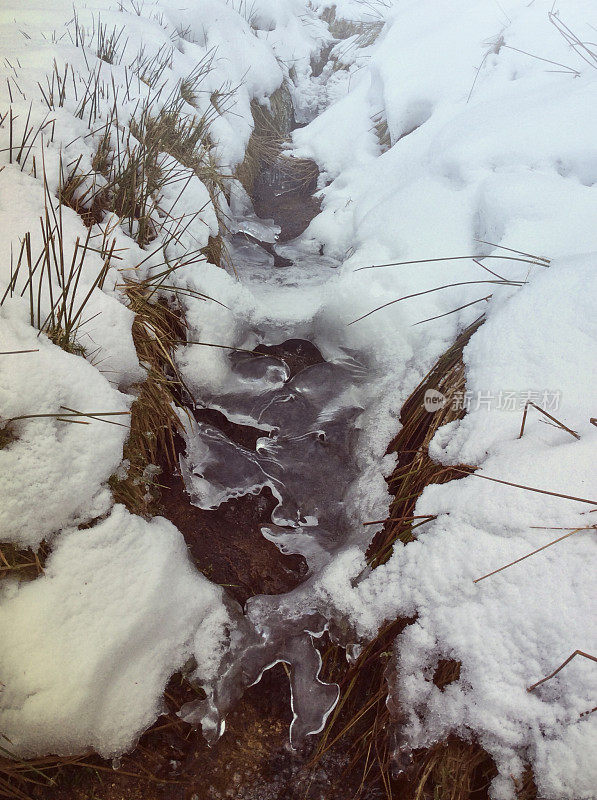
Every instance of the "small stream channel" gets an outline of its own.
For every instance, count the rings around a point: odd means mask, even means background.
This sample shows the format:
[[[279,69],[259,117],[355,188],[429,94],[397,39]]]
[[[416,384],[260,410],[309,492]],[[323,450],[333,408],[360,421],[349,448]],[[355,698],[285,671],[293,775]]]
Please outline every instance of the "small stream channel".
[[[313,641],[329,630],[329,620],[313,609],[292,610],[294,592],[300,593],[302,609],[309,583],[345,544],[350,525],[345,508],[346,492],[359,473],[353,456],[356,436],[355,424],[363,410],[359,400],[368,377],[366,368],[348,350],[332,360],[325,360],[316,344],[300,337],[301,330],[263,322],[255,333],[261,343],[253,352],[232,352],[229,357],[230,372],[225,387],[211,396],[205,392],[197,403],[194,422],[185,425],[184,448],[180,455],[180,473],[193,510],[177,514],[172,497],[166,513],[184,533],[193,554],[213,561],[214,538],[208,546],[198,541],[207,518],[221,548],[221,528],[228,550],[216,554],[224,571],[216,568],[209,577],[229,584],[230,610],[235,626],[225,664],[217,681],[206,689],[208,698],[185,705],[179,714],[183,720],[200,725],[207,739],[215,741],[224,730],[224,718],[246,689],[259,681],[266,670],[283,661],[289,668],[293,720],[289,731],[292,747],[300,746],[308,735],[321,731],[338,698],[339,688],[319,681],[321,657]],[[263,296],[324,283],[339,265],[331,259],[308,251],[296,240],[320,209],[312,194],[317,181],[293,183],[271,164],[257,177],[254,206],[266,219],[249,212],[227,243],[239,279]]]

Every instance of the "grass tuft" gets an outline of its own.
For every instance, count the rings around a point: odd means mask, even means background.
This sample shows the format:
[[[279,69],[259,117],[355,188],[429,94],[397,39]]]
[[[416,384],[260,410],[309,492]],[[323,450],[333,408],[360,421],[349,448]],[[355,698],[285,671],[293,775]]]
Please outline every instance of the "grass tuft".
[[[494,762],[478,744],[450,737],[427,750],[416,758],[416,768],[409,792],[405,797],[411,797],[415,800],[425,800],[429,798],[436,800],[468,800],[472,797],[485,794],[489,784],[497,773]]]
[[[111,478],[110,483],[115,500],[123,504],[133,513],[146,516],[156,513],[160,487],[158,477],[164,466],[174,470],[176,463],[175,437],[183,428],[177,408],[183,384],[175,365],[173,355],[176,344],[187,337],[183,315],[178,306],[171,306],[164,300],[156,301],[151,287],[143,283],[128,282],[126,292],[131,308],[134,312],[133,337],[139,359],[147,371],[147,379],[138,388],[138,396],[132,406],[130,436],[124,448],[122,470]]]
[[[289,140],[289,135],[293,125],[293,112],[292,99],[287,85],[283,84],[270,98],[269,109],[252,100],[251,106],[254,128],[247,147],[244,160],[236,169],[236,176],[251,197],[255,196],[258,178],[269,175],[279,185],[291,184],[294,188],[307,187],[316,188],[318,173],[317,166],[311,160],[295,158],[286,154],[284,149]]]
[[[0,580],[9,577],[17,577],[21,580],[31,580],[43,574],[44,566],[49,551],[44,542],[36,552],[31,549],[20,549],[11,543],[0,543]]]
[[[109,246],[104,236],[97,247],[90,227],[83,243],[78,237],[72,254],[67,250],[63,235],[62,203],[59,199],[56,209],[44,175],[45,204],[44,215],[40,219],[41,236],[43,244],[40,252],[35,256],[33,252],[31,232],[27,232],[21,242],[17,264],[11,263],[11,277],[3,294],[0,298],[0,307],[8,298],[17,295],[28,297],[30,324],[67,352],[84,355],[85,351],[78,338],[80,329],[86,322],[84,312],[92,294],[96,288],[102,288],[114,256],[115,240]],[[89,286],[81,288],[81,280],[87,258],[92,252],[100,255],[102,262]],[[41,311],[49,306],[49,312]]]

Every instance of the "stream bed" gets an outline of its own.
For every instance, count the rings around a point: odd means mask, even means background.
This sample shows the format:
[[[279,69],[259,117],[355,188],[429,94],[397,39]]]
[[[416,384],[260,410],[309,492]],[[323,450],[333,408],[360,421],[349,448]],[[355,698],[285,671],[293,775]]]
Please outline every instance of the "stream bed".
[[[251,351],[230,351],[227,382],[212,394],[205,390],[196,401],[193,420],[185,419],[184,443],[178,460],[186,500],[195,510],[186,521],[165,512],[185,534],[192,552],[197,555],[196,523],[208,516],[225,528],[229,548],[226,575],[230,583],[229,611],[235,624],[227,656],[216,682],[206,689],[208,698],[186,704],[179,713],[184,721],[201,726],[204,736],[213,743],[224,732],[225,718],[248,686],[258,683],[265,672],[280,662],[288,664],[293,717],[289,733],[292,748],[303,746],[307,735],[321,731],[340,694],[338,687],[320,681],[321,656],[313,641],[328,632],[330,621],[306,602],[309,584],[345,544],[350,525],[346,512],[345,495],[359,473],[354,457],[357,421],[362,412],[362,389],[368,378],[367,368],[350,351],[339,349],[335,358],[326,361],[316,344],[303,337],[304,327],[264,320],[253,333],[261,343]],[[261,181],[259,207],[271,210],[276,217],[264,220],[249,212],[226,243],[240,280],[268,302],[275,302],[277,292],[298,293],[306,286],[315,288],[330,278],[339,263],[308,250],[301,241],[290,241],[285,222],[289,219],[294,234],[306,226],[305,204],[313,217],[319,206],[311,200],[304,185],[294,190],[283,187],[284,202],[277,207],[276,182],[269,184],[270,200]],[[237,571],[251,575],[265,569],[269,580],[239,589]],[[279,556],[272,556],[272,544]]]

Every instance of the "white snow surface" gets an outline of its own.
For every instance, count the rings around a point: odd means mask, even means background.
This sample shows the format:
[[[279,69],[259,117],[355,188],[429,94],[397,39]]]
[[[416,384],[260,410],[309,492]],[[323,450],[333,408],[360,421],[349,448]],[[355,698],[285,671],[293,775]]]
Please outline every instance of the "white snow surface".
[[[182,537],[170,521],[157,517],[149,522],[128,513],[123,506],[115,506],[108,518],[88,530],[65,530],[47,563],[44,576],[31,583],[6,582],[2,589],[0,609],[0,633],[3,645],[0,655],[0,670],[5,677],[0,715],[0,726],[13,751],[29,756],[47,751],[68,754],[91,748],[108,758],[132,747],[136,737],[161,713],[163,688],[171,673],[195,653],[202,674],[209,676],[227,618],[222,606],[222,589],[210,583],[192,567]]]
[[[217,116],[212,127],[217,159],[231,168],[241,161],[252,129],[250,100],[264,102],[287,79],[300,122],[310,122],[294,132],[291,151],[319,163],[322,210],[293,248],[313,265],[320,252],[341,268],[303,282],[263,285],[252,273],[243,281],[199,259],[175,273],[178,285],[225,303],[185,299],[189,338],[236,347],[253,346],[263,330],[310,338],[329,360],[354,351],[371,372],[358,425],[360,477],[348,492],[351,544],[301,589],[280,600],[280,613],[298,616],[308,608],[349,619],[360,641],[373,637],[384,620],[417,615],[395,643],[395,677],[389,681],[406,715],[401,732],[408,747],[424,747],[451,733],[481,742],[499,769],[489,793],[496,800],[511,800],[526,765],[532,766],[540,796],[546,800],[590,800],[597,795],[596,714],[579,716],[594,706],[597,673],[594,662],[578,656],[553,679],[529,693],[527,687],[554,670],[576,649],[597,654],[594,590],[595,530],[585,530],[477,584],[472,581],[572,530],[594,525],[596,416],[597,114],[597,60],[565,40],[553,23],[562,20],[583,42],[594,38],[597,15],[591,0],[566,0],[552,10],[553,0],[403,0],[378,4],[384,27],[374,45],[350,44],[314,78],[309,64],[333,38],[315,12],[333,4],[326,1],[257,0],[249,20],[223,0],[183,3],[159,0],[137,15],[108,0],[74,4],[84,25],[98,19],[125,26],[129,64],[143,44],[147,56],[172,46],[172,66],[163,72],[169,87],[190,74],[198,61],[217,48],[197,114],[221,86],[238,87],[234,105]],[[87,427],[39,418],[11,423],[18,438],[0,450],[0,540],[33,546],[53,536],[54,548],[44,576],[25,585],[6,580],[0,587],[0,730],[22,755],[93,748],[107,756],[126,750],[160,712],[160,695],[170,674],[194,653],[200,680],[213,681],[227,646],[228,614],[220,591],[191,568],[180,533],[163,519],[146,522],[113,505],[105,483],[119,465],[127,428],[95,422]],[[0,421],[27,414],[59,412],[61,406],[93,411],[128,410],[131,387],[144,376],[131,343],[131,315],[120,294],[117,268],[94,294],[88,333],[102,353],[85,358],[60,351],[30,326],[26,298],[7,301],[0,311],[0,352],[34,348],[40,352],[0,358]],[[367,573],[362,522],[385,516],[389,501],[383,478],[393,467],[384,450],[397,430],[400,405],[458,333],[484,311],[487,318],[464,351],[470,407],[464,419],[438,430],[430,451],[440,463],[475,465],[479,475],[425,489],[415,513],[437,515],[384,565]],[[31,118],[37,126],[48,113],[37,88],[56,62],[85,70],[85,60],[66,33],[73,5],[8,2],[1,13],[0,120],[11,103],[19,136],[32,100]],[[31,159],[42,162],[41,140],[34,140],[25,170],[8,160],[8,121],[4,117],[0,138],[0,291],[11,277],[10,255],[28,230],[39,252],[45,192]],[[90,165],[95,139],[71,98],[57,112],[53,142],[43,137],[49,191],[59,186],[60,152]],[[173,260],[204,245],[217,228],[215,209],[203,184],[194,176],[182,200],[175,186],[164,200],[191,215],[207,204],[169,254]],[[196,394],[223,391],[231,377],[226,351],[189,345],[176,355],[186,382]],[[132,269],[148,255],[115,225],[120,268]],[[462,661],[461,678],[441,691],[432,682],[435,665],[444,657]],[[518,438],[524,401],[531,398],[579,435],[579,440],[531,408],[523,438]],[[336,12],[346,19],[371,21],[371,5],[341,0]],[[65,243],[70,254],[86,228],[75,214],[65,213]],[[519,287],[477,282],[500,280],[470,259],[446,260],[473,254],[500,276],[526,283]],[[580,498],[572,500],[486,481],[480,475]],[[120,87],[125,84],[124,65],[101,65]],[[459,284],[400,301],[349,325],[378,306],[448,284]],[[385,120],[391,147],[382,147],[373,124]],[[355,271],[360,267],[419,259],[437,261]],[[80,288],[90,285],[97,266],[91,255]],[[548,258],[519,261],[502,246]],[[120,117],[126,126],[135,104],[121,99]],[[87,531],[73,527],[108,514]],[[145,261],[138,274],[149,274],[157,258]]]

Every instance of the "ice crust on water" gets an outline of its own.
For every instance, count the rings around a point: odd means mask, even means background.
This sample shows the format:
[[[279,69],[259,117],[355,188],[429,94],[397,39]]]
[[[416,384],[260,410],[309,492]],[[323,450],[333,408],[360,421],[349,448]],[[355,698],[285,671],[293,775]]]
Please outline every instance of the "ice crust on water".
[[[185,424],[186,453],[180,459],[181,472],[193,504],[209,510],[234,497],[257,492],[268,485],[279,502],[272,513],[272,525],[262,527],[263,536],[277,545],[281,552],[303,555],[313,576],[319,574],[345,544],[350,525],[346,516],[345,491],[359,473],[353,457],[354,425],[363,408],[357,403],[358,389],[367,373],[348,353],[341,364],[324,362],[309,366],[290,378],[290,369],[281,358],[232,354],[229,392],[217,397],[217,408],[231,419],[266,429],[270,436],[258,438],[254,452],[234,442],[217,429],[203,423]],[[225,715],[247,687],[259,681],[264,671],[281,662],[289,664],[293,719],[290,731],[291,744],[298,747],[307,735],[319,732],[338,699],[339,687],[322,683],[318,676],[322,659],[311,638],[322,635],[327,628],[326,616],[310,605],[308,584],[286,597],[282,605],[277,597],[255,597],[248,600],[244,617],[238,614],[231,650],[217,680],[207,687],[207,699],[181,709],[182,719],[200,725],[211,739],[222,733]]]
[[[358,404],[356,391],[365,376],[359,365],[329,363],[325,362],[306,367],[293,377],[283,360],[269,356],[235,356],[231,358],[230,391],[220,396],[214,406],[235,421],[268,431],[269,436],[258,438],[254,452],[231,441],[220,431],[203,423],[185,425],[186,453],[180,460],[182,474],[193,504],[205,509],[213,509],[230,498],[258,492],[267,485],[279,501],[272,514],[272,525],[265,534],[287,552],[302,552],[311,568],[310,558],[320,560],[332,540],[340,547],[347,525],[344,498],[346,488],[356,478],[358,471],[352,456],[353,427],[363,408]],[[325,543],[314,546],[309,539]]]
[[[337,703],[340,689],[335,685],[320,681],[321,655],[314,646],[309,623],[319,627],[318,635],[326,629],[322,617],[306,617],[288,624],[280,615],[274,601],[272,606],[254,614],[250,600],[243,616],[239,609],[232,618],[235,623],[229,650],[225,656],[217,677],[204,685],[207,696],[204,700],[187,703],[178,714],[185,721],[200,726],[209,743],[215,741],[223,733],[226,715],[248,687],[258,683],[265,672],[281,662],[290,666],[290,688],[293,717],[290,729],[290,742],[293,747],[300,747],[307,736],[321,731],[329,714]]]

